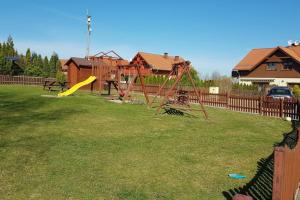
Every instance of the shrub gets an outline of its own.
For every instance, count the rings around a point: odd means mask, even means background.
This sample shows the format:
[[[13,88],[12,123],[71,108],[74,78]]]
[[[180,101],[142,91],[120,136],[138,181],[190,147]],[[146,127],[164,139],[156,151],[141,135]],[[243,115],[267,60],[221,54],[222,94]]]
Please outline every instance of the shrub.
[[[293,94],[297,97],[300,97],[300,87],[298,85],[294,85],[294,87],[292,89]]]
[[[58,83],[63,84],[66,80],[66,78],[64,73],[60,71],[57,71],[56,75],[56,79]]]

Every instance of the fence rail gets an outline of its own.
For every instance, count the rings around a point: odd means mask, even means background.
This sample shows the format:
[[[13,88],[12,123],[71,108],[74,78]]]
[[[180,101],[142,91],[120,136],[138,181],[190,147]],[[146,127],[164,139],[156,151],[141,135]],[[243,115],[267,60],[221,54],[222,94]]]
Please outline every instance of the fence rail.
[[[263,115],[265,116],[282,117],[282,118],[289,117],[294,120],[299,120],[300,110],[299,106],[300,106],[298,99],[275,99],[259,96],[251,96],[237,95],[228,93],[210,94],[207,90],[203,89],[197,89],[200,96],[200,99],[204,105],[215,107],[219,107],[224,108],[235,111],[244,112]],[[187,88],[181,88],[188,91],[189,95],[189,101],[192,103],[198,103],[198,100],[194,90],[191,88],[185,87]],[[148,94],[155,94],[158,92],[160,85],[146,85],[145,88]],[[141,86],[137,85],[132,89],[135,91],[141,92],[142,90]],[[164,96],[169,89],[169,87],[166,87],[162,89],[161,94]],[[175,88],[173,94],[175,94]]]
[[[5,84],[5,85],[9,84],[13,84],[30,85],[43,85],[46,80],[51,81],[55,81],[55,78],[48,78],[40,77],[22,76],[16,76],[0,75],[0,84]]]
[[[298,190],[300,181],[300,169],[299,171],[300,165],[300,129],[298,129],[297,134],[297,143],[295,147],[291,149],[286,145],[282,147],[275,147],[274,154],[274,162],[273,189],[272,200],[291,200],[295,199],[296,191]]]

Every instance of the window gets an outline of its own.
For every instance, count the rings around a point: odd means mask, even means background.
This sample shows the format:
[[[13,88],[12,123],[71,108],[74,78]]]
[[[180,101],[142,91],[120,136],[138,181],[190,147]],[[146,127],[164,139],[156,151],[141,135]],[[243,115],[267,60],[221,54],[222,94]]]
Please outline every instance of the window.
[[[276,70],[277,66],[277,64],[275,63],[267,63],[267,70],[273,70],[271,71]]]
[[[293,62],[284,62],[283,65],[283,70],[291,70],[292,68]]]

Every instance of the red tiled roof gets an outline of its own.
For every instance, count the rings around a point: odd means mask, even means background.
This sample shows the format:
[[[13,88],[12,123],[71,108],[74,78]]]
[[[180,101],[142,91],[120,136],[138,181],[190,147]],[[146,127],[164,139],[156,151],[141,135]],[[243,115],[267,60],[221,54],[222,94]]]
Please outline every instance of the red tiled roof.
[[[257,64],[257,63],[261,62],[269,55],[273,52],[274,52],[275,48],[264,48],[260,49],[254,49],[249,52],[234,68],[234,70],[250,70],[256,66]]]
[[[282,47],[268,48],[254,49],[249,52],[234,68],[234,70],[244,70],[248,71],[253,69],[262,62],[269,56],[276,51],[280,49],[281,50],[287,54],[300,63],[300,46],[291,46],[287,47]]]
[[[280,47],[281,49],[293,58],[299,62],[300,62],[300,46],[297,46],[293,47],[293,45],[291,49],[291,47]]]
[[[179,56],[178,59],[175,59],[175,56],[166,56],[158,54],[147,53],[143,52],[138,52],[138,56],[139,55],[153,68],[151,69],[166,70],[171,70],[173,65],[177,63],[184,62],[185,60]]]

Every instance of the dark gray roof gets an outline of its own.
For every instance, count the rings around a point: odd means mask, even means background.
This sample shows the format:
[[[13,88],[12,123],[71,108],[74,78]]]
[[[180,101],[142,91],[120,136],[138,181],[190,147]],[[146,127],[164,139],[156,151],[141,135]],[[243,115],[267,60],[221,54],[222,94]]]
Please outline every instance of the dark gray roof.
[[[87,67],[92,67],[92,62],[91,61],[84,58],[72,57],[65,63],[65,65],[69,65],[69,64],[72,60],[78,67],[82,66]],[[100,61],[97,61],[93,63],[95,65],[101,65],[101,64],[103,65],[104,63]]]
[[[6,60],[13,61],[20,61],[21,57],[20,59],[20,56],[9,56],[5,57]]]

